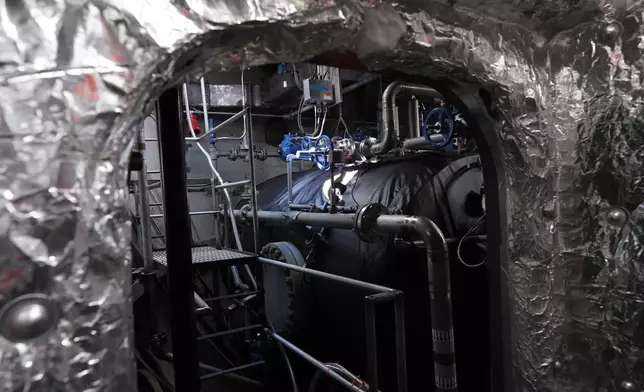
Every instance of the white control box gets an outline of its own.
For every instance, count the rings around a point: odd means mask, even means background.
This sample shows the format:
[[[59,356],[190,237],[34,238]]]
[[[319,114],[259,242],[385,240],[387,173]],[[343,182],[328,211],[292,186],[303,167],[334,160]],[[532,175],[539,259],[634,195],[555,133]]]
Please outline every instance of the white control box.
[[[322,105],[329,106],[335,104],[333,86],[330,81],[318,79],[308,78],[303,81],[304,104],[309,105]]]

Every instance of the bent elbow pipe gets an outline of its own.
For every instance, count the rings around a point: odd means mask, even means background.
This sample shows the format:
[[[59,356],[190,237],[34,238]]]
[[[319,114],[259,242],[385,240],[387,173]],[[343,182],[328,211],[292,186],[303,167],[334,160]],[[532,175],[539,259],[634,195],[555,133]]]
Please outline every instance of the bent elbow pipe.
[[[395,135],[398,135],[395,122],[395,102],[398,95],[401,94],[408,96],[414,95],[418,97],[431,98],[443,98],[441,94],[436,90],[425,85],[405,83],[395,81],[388,85],[383,93],[382,100],[382,112],[383,132],[380,136],[380,139],[375,144],[367,145],[368,149],[362,153],[368,157],[385,153],[391,150],[395,142]]]
[[[457,392],[457,378],[451,295],[449,252],[446,238],[438,226],[431,220],[425,217],[416,216],[382,215],[377,218],[376,225],[377,230],[388,233],[399,233],[406,230],[414,232],[419,235],[425,245],[426,249],[430,303],[432,338],[436,392]]]

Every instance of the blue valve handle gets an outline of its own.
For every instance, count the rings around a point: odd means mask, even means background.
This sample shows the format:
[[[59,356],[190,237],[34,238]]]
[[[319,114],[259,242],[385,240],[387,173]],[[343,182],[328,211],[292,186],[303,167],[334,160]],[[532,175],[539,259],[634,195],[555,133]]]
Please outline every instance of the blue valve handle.
[[[423,132],[426,140],[433,148],[443,148],[447,146],[452,142],[455,126],[455,121],[453,113],[449,108],[443,107],[438,107],[431,110],[425,117],[423,123]],[[439,134],[443,136],[442,140],[437,141],[431,138],[432,135],[437,135]],[[437,123],[439,124],[438,129],[433,126]],[[437,129],[439,132],[435,132]]]

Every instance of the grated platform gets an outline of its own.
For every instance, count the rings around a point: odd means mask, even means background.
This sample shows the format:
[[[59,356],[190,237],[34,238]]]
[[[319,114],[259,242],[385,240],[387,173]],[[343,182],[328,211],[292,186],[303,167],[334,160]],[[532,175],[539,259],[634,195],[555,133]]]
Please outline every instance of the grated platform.
[[[246,264],[257,260],[257,256],[251,253],[228,249],[219,249],[208,246],[201,246],[192,248],[192,261],[193,265],[206,265],[215,263],[219,266],[242,264]],[[165,250],[158,250],[153,252],[153,257],[155,262],[164,266],[167,266],[167,255]]]

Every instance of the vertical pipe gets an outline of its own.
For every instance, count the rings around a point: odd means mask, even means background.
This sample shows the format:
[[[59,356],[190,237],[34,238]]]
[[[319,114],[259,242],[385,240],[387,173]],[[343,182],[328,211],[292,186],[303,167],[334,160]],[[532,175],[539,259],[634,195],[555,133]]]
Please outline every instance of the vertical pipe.
[[[433,262],[428,263],[428,273],[430,293],[430,308],[432,324],[432,337],[434,356],[435,383],[437,392],[457,392],[457,380],[452,310],[449,264],[448,262],[437,262],[431,252],[445,252],[438,248],[436,241],[431,244],[435,249],[427,248],[427,258]],[[440,257],[441,261],[447,259],[447,255]]]
[[[414,124],[413,126],[414,134],[409,137],[411,137],[416,138],[421,137],[421,125],[419,112],[420,110],[418,98],[414,97],[411,102],[414,115]]]
[[[220,231],[221,219],[220,214],[215,214],[215,221],[214,234],[217,247],[218,246],[222,246],[222,240]],[[216,189],[216,180],[213,174],[211,180],[211,191],[212,195],[211,196],[212,200],[213,210],[217,211],[219,208],[218,197]],[[217,162],[213,162],[214,165]],[[224,213],[225,215],[225,210]]]
[[[375,303],[368,295],[365,299],[365,316],[366,338],[367,370],[367,378],[369,385],[369,392],[379,392],[378,379],[377,350],[376,324],[375,315]]]
[[[190,218],[188,212],[187,188],[184,137],[181,131],[181,112],[179,91],[174,88],[164,91],[158,101],[158,116],[160,156],[163,190],[163,203],[165,207],[164,219],[166,231],[166,246],[169,289],[171,338],[174,357],[175,386],[178,391],[199,391],[200,387],[198,362],[196,357],[197,349],[194,300]]]
[[[249,164],[251,185],[251,205],[254,212],[258,210],[257,205],[256,177],[255,168],[254,137],[253,132],[251,111],[252,95],[252,90],[249,85],[244,84],[244,72],[242,69],[242,81],[243,105],[246,110],[247,108],[246,114],[244,117],[244,123],[245,131],[247,131]],[[253,215],[253,231],[254,251],[255,255],[259,253],[259,226],[256,212]],[[247,267],[246,270],[250,273],[249,269]],[[252,280],[252,275],[250,277]]]
[[[287,158],[287,183],[288,203],[289,207],[293,202],[293,188],[292,167],[292,159],[293,159],[292,155],[288,155]]]
[[[398,292],[394,300],[395,327],[396,345],[397,368],[398,392],[406,392],[408,388],[407,381],[406,346],[405,325],[404,302],[404,298],[401,292]]]
[[[329,211],[332,214],[336,212],[336,207],[335,192],[334,183],[335,163],[333,151],[329,151],[329,157],[330,161],[329,168],[330,181],[329,196],[328,194],[330,206]]]

